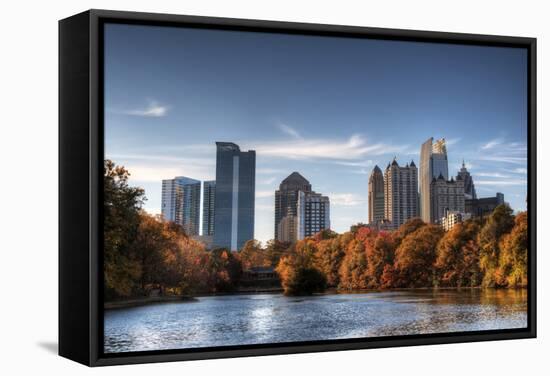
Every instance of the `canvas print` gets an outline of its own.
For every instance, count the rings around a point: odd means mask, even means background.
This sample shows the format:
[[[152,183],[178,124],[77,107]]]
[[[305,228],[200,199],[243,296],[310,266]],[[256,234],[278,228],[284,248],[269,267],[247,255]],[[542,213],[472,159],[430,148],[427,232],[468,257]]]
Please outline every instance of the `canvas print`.
[[[524,48],[439,43],[113,23],[103,25],[104,114],[102,342],[104,354],[239,346],[507,330],[527,328],[528,244],[527,196],[528,112],[528,55]]]

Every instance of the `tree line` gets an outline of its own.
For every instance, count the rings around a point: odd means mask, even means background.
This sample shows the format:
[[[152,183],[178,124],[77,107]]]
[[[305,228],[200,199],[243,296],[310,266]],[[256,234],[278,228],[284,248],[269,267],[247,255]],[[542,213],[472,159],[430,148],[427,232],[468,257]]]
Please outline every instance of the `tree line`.
[[[412,219],[393,232],[371,230],[367,225],[358,224],[342,235],[328,229],[292,244],[271,240],[264,246],[256,240],[249,240],[238,253],[223,249],[206,250],[204,245],[188,237],[179,225],[145,213],[142,207],[146,199],[143,189],[128,185],[129,171],[107,159],[104,165],[104,291],[106,300],[148,295],[151,289],[157,289],[163,294],[191,295],[202,293],[232,292],[238,288],[243,270],[258,266],[270,266],[275,268],[286,294],[293,295],[321,292],[327,288],[350,289],[376,289],[426,287],[521,287],[527,286],[527,212],[514,215],[508,206],[500,205],[488,218],[465,221],[446,233],[437,225],[426,224],[419,219]]]

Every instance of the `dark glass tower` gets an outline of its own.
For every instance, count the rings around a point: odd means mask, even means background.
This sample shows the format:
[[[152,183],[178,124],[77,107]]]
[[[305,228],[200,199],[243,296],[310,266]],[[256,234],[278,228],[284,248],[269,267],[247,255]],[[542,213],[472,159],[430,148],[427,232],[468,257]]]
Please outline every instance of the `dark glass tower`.
[[[216,185],[216,181],[203,181],[203,206],[202,229],[202,236],[212,236],[214,233],[215,193]]]
[[[255,151],[241,152],[238,145],[228,142],[216,142],[217,147],[216,164],[216,182],[214,218],[214,247],[237,250],[242,248],[245,242],[254,238],[255,177]]]

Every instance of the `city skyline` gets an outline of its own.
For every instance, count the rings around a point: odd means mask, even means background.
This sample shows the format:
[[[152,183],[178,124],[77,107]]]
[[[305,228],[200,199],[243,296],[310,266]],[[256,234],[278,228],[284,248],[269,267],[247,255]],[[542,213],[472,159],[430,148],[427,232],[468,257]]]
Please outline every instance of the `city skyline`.
[[[332,38],[262,34],[262,45],[256,33],[223,32],[149,27],[142,30],[139,26],[109,25],[106,30],[105,157],[127,167],[131,171],[130,183],[144,188],[148,199],[144,208],[151,213],[160,213],[161,180],[177,176],[188,176],[202,181],[215,179],[215,140],[233,141],[244,149],[257,150],[255,222],[255,237],[263,242],[274,237],[274,193],[279,183],[294,170],[304,173],[316,190],[331,198],[331,227],[338,232],[347,231],[352,223],[368,221],[368,176],[375,164],[383,168],[396,156],[403,163],[412,160],[419,166],[420,145],[429,137],[446,138],[449,151],[449,176],[456,176],[464,159],[474,181],[478,197],[491,197],[502,191],[513,209],[524,210],[526,197],[527,123],[524,93],[526,86],[526,57],[523,51],[509,48],[458,46],[367,40],[336,40]],[[131,48],[133,37],[144,47],[138,51]]]

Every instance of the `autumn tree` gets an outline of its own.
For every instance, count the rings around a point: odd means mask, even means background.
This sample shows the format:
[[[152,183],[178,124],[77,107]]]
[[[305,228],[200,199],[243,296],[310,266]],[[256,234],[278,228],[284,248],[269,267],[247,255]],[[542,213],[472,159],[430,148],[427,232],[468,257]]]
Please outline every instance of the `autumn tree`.
[[[270,263],[268,259],[265,251],[262,247],[260,242],[256,240],[248,240],[245,244],[241,250],[240,249],[239,255],[242,265],[243,269],[250,269],[251,267],[255,267],[268,266]]]
[[[397,273],[395,284],[399,287],[429,287],[433,286],[434,280],[434,263],[436,259],[436,247],[443,234],[441,227],[436,225],[423,225],[413,232],[410,233],[404,237],[396,251],[394,265],[394,273]]]
[[[522,212],[516,216],[514,226],[509,234],[504,235],[499,245],[500,249],[499,266],[497,271],[495,280],[499,286],[512,287],[525,287],[528,283],[527,275],[528,259],[528,219],[527,212]]]
[[[289,242],[284,242],[274,239],[267,241],[265,251],[265,255],[268,261],[270,266],[275,267],[279,264],[280,259],[290,246],[292,244]]]
[[[276,269],[280,279],[285,295],[309,295],[316,292],[322,292],[326,287],[326,278],[317,266],[316,248],[315,243],[312,239],[305,239],[297,242],[292,248],[289,253],[282,257]]]
[[[397,247],[405,237],[409,234],[414,232],[427,224],[420,218],[412,218],[400,226],[397,230],[393,232],[394,241]]]
[[[376,237],[365,242],[367,263],[367,273],[368,279],[367,286],[370,288],[378,288],[385,284],[386,288],[388,284],[388,274],[390,271],[389,267],[394,263],[395,244],[389,233],[383,231],[376,234]],[[385,270],[386,270],[386,274],[384,282],[381,280]]]
[[[439,285],[451,287],[478,286],[481,281],[481,272],[479,266],[479,247],[477,243],[476,236],[479,230],[479,225],[473,221],[468,221],[456,225],[442,237],[437,247],[437,258],[435,264],[437,271]]]
[[[484,274],[483,281],[483,286],[488,287],[493,287],[498,286],[496,273],[499,266],[500,252],[500,248],[499,244],[502,236],[507,233],[509,233],[514,225],[514,220],[511,208],[507,205],[499,205],[488,218],[478,234],[478,243],[480,247],[480,267]]]
[[[242,272],[241,264],[235,254],[226,249],[220,248],[210,251],[208,256],[207,267],[209,274],[209,279],[208,284],[210,292],[229,292],[236,289]]]
[[[345,255],[344,247],[342,244],[341,237],[324,240],[317,244],[318,253],[317,260],[317,264],[320,270],[325,275],[328,287],[337,287],[340,282],[339,270]]]
[[[347,245],[345,255],[339,270],[340,282],[340,287],[348,290],[355,289],[363,289],[367,287],[367,260],[364,243],[364,242],[354,239]]]
[[[103,222],[104,252],[104,276],[105,296],[109,298],[130,296],[139,286],[139,279],[141,275],[141,261],[130,245],[137,234],[140,221],[140,210],[145,200],[144,191],[140,188],[135,188],[128,185],[129,172],[122,166],[116,166],[111,160],[105,160],[103,176],[104,177],[103,204],[104,215]]]

